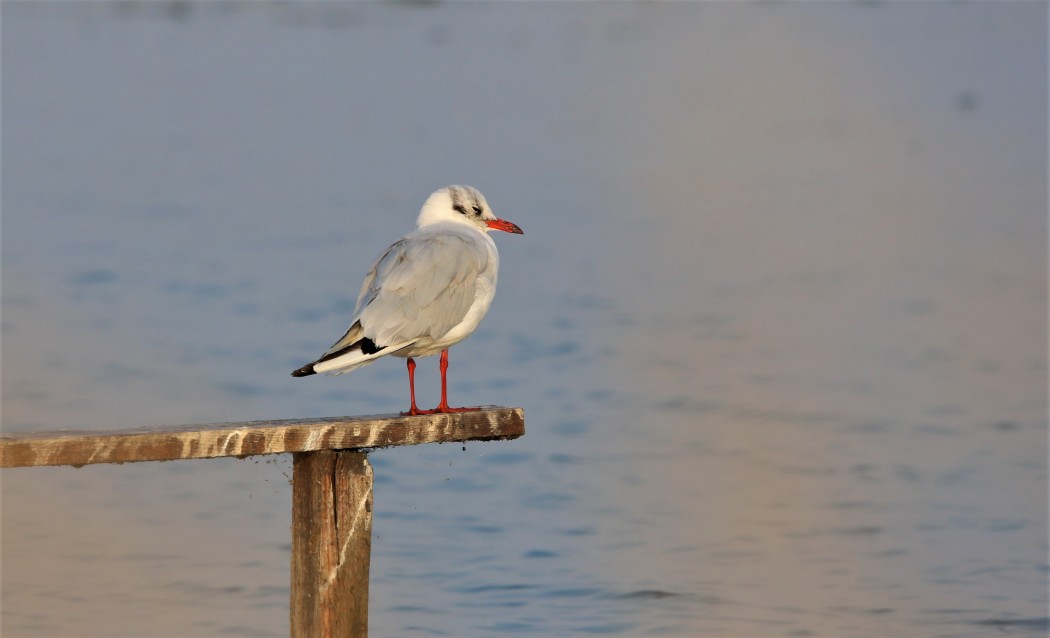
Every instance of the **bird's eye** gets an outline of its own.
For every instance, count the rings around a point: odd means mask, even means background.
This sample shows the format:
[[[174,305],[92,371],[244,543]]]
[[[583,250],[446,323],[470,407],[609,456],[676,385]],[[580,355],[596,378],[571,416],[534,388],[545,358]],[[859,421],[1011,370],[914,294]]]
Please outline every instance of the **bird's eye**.
[[[473,207],[473,211],[475,215],[480,215],[481,213],[481,209],[478,205],[474,205]]]

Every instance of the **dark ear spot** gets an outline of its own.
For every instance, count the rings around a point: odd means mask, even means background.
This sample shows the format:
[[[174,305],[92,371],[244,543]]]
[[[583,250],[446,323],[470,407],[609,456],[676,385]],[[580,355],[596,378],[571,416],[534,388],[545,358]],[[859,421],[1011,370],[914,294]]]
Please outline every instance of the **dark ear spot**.
[[[455,203],[452,208],[457,212],[466,216],[467,212],[463,204],[459,203]]]

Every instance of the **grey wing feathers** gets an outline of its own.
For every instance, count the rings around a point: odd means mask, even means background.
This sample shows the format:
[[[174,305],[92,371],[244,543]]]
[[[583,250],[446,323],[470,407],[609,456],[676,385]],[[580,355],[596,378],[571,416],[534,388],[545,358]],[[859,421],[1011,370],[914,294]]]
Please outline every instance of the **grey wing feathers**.
[[[363,283],[350,327],[318,360],[293,372],[293,376],[305,376],[319,373],[342,374],[367,364],[376,358],[415,347],[429,348],[462,322],[478,298],[479,290],[490,291],[494,282],[494,273],[479,281],[485,272],[498,266],[487,248],[469,234],[445,227],[416,231],[389,247],[374,263]]]
[[[361,324],[355,320],[345,334],[335,343],[323,353],[321,359],[341,350],[359,341],[362,337]]]
[[[473,303],[478,275],[486,266],[487,255],[482,248],[460,236],[452,235],[409,236],[391,246],[375,263],[364,283],[359,297],[356,318],[360,324],[362,334],[380,345],[409,342],[426,337],[438,338],[460,323]]]

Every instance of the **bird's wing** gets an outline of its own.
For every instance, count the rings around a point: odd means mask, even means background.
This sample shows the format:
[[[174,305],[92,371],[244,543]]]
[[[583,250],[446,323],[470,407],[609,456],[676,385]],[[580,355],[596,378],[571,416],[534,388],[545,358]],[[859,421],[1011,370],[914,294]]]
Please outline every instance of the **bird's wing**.
[[[467,236],[457,233],[431,233],[416,231],[394,244],[375,262],[361,289],[356,317],[361,327],[360,336],[370,338],[379,346],[408,343],[427,337],[440,338],[463,320],[475,299],[478,278],[489,266],[489,256],[483,245]],[[353,337],[349,333],[342,341]]]
[[[319,361],[359,341],[362,337],[361,324],[355,319],[354,321],[343,336],[329,348],[325,351]]]

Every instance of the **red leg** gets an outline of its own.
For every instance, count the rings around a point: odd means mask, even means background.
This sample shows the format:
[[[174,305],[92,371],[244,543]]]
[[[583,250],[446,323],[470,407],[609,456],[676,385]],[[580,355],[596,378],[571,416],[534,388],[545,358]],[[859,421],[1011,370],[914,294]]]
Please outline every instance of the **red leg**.
[[[448,350],[446,349],[441,352],[440,359],[441,387],[441,400],[434,412],[445,413],[476,411],[481,408],[468,408],[464,407],[458,408],[452,408],[448,406],[447,397],[447,384],[446,375],[448,367]]]
[[[400,413],[403,416],[412,416],[430,413],[430,411],[422,411],[417,408],[414,391],[414,372],[416,365],[414,361],[411,357],[407,357],[407,364],[410,388],[410,396],[411,406],[409,411]]]

